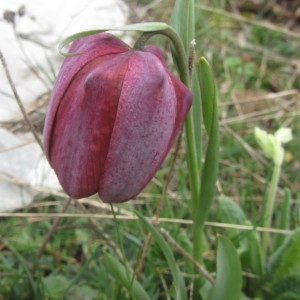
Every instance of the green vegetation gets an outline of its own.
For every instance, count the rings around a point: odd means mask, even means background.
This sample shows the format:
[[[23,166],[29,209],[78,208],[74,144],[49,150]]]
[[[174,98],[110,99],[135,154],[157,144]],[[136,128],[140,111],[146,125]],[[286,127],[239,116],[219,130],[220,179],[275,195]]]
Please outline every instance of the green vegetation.
[[[225,294],[237,299],[299,299],[300,291],[300,163],[299,141],[300,83],[300,22],[294,13],[293,1],[284,1],[287,5],[270,6],[271,1],[261,1],[261,6],[248,1],[201,1],[195,0],[197,55],[206,57],[214,73],[219,107],[220,164],[216,194],[207,216],[201,243],[201,266],[193,260],[193,235],[192,220],[198,217],[190,212],[192,198],[187,169],[185,141],[183,137],[178,152],[175,145],[164,164],[150,184],[135,200],[114,206],[114,215],[109,206],[94,198],[72,201],[67,211],[68,215],[61,218],[44,250],[38,254],[56,216],[60,213],[67,198],[41,194],[31,206],[9,215],[0,214],[0,300],[21,299],[76,299],[80,300],[151,299],[188,299],[191,293],[201,295],[205,299],[224,299],[219,291],[226,291],[226,287],[236,286],[236,290],[231,289]],[[270,184],[272,180],[273,162],[265,156],[255,138],[254,129],[257,125],[273,135],[281,126],[292,129],[293,139],[285,145],[284,160],[280,171],[270,227],[263,229],[266,223],[265,204],[270,194]],[[132,14],[133,21],[168,21],[172,12],[170,1],[162,0],[139,16]],[[206,130],[210,132],[210,123],[213,118],[208,112],[204,121]],[[194,278],[200,278],[200,289],[195,291],[192,283]],[[165,40],[154,37],[153,41],[165,46]],[[207,148],[207,136],[203,136],[203,149]],[[291,13],[295,18],[287,26]],[[131,5],[136,5],[136,1],[126,0]],[[269,233],[263,244],[265,231]],[[238,275],[242,269],[242,283]],[[153,223],[147,222],[146,218],[151,218]],[[140,1],[145,5],[151,1]]]

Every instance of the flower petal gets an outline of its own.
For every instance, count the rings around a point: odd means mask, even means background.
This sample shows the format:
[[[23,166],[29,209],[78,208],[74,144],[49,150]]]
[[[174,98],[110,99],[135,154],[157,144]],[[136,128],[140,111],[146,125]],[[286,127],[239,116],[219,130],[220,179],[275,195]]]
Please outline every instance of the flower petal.
[[[122,202],[130,199],[139,193],[151,179],[161,164],[167,154],[169,149],[175,123],[176,109],[176,95],[171,81],[164,67],[158,59],[150,53],[136,52],[130,58],[128,69],[126,73],[114,128],[109,149],[104,168],[104,172],[100,178],[99,185],[99,195],[104,202]]]
[[[76,56],[65,58],[64,62],[61,68],[54,87],[49,104],[48,111],[46,117],[44,131],[44,148],[47,158],[50,159],[49,153],[50,149],[50,141],[52,133],[54,120],[62,99],[75,75],[89,62],[98,57],[110,54],[113,54],[125,52],[129,50],[129,46],[124,43],[111,34],[106,33],[102,33],[83,38],[75,41],[70,48],[69,53],[78,52],[82,52],[83,54]]]
[[[55,170],[60,182],[67,193],[74,198],[79,198],[89,196],[97,192],[99,179],[103,167],[105,162],[116,115],[118,107],[119,98],[122,88],[124,75],[127,68],[128,58],[132,52],[128,52],[121,54],[104,56],[96,59],[87,64],[77,73],[62,99],[53,122],[54,129],[49,140],[51,147],[48,153],[52,166]]]

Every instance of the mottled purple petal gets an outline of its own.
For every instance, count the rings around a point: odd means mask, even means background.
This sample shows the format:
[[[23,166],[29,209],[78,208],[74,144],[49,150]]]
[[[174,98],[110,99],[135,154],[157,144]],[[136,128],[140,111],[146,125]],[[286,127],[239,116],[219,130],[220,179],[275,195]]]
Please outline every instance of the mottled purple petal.
[[[103,173],[99,182],[99,193],[102,200],[106,202],[118,202],[125,201],[138,194],[141,190],[151,179],[161,164],[167,153],[170,140],[172,136],[176,117],[176,95],[170,79],[160,61],[153,55],[149,53],[136,52],[131,56],[126,74],[122,91],[120,97],[118,110],[110,145]]]
[[[87,197],[98,192],[103,202],[123,202],[136,196],[152,178],[163,162],[182,126],[192,102],[192,92],[173,75],[168,70],[161,50],[154,46],[146,46],[144,51],[135,51],[115,37],[107,33],[103,33],[80,39],[72,44],[69,52],[84,52],[82,55],[66,58],[56,81],[50,101],[45,123],[44,136],[45,153],[56,173],[66,193],[75,198]]]
[[[109,55],[95,59],[83,67],[76,75],[61,101],[60,105],[53,123],[54,129],[51,138],[49,139],[51,146],[49,154],[52,167],[55,169],[59,179],[65,191],[74,198],[79,198],[88,196],[97,192],[99,179],[106,158],[115,119],[124,77],[130,52],[117,55]]]
[[[66,91],[74,77],[86,64],[94,59],[105,55],[125,52],[129,50],[129,46],[124,43],[111,34],[105,33],[93,35],[75,41],[70,48],[69,53],[75,53],[79,52],[83,54],[77,56],[67,57],[64,61],[57,78],[52,92],[48,110],[46,117],[44,133],[44,148],[47,158],[50,159],[49,154],[50,146],[49,142],[51,134],[51,131],[54,127],[53,122],[62,98],[63,98]]]

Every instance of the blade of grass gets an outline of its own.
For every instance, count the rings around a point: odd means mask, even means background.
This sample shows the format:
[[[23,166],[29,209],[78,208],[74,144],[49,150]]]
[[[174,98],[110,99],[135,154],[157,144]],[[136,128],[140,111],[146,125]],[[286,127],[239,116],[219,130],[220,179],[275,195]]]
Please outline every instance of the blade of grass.
[[[108,253],[104,253],[104,258],[103,260],[104,266],[109,274],[110,274],[122,285],[126,287],[133,299],[139,300],[142,299],[149,300],[151,299],[147,292],[144,289],[140,283],[135,279],[132,280],[124,266],[113,256]]]
[[[290,217],[291,197],[291,193],[289,189],[286,189],[285,192],[285,196],[283,202],[282,202],[280,211],[278,228],[283,230],[287,230],[290,229]],[[274,251],[278,249],[283,243],[285,241],[286,237],[282,235],[278,235],[275,237],[274,244]]]
[[[274,281],[282,279],[282,278],[290,276],[294,274],[299,273],[300,267],[300,228],[296,228],[292,233],[292,234],[288,236],[283,244],[270,256],[268,264],[268,270],[269,274],[272,274],[272,278]]]
[[[42,295],[41,294],[41,290],[38,285],[38,283],[36,283],[33,277],[33,275],[28,266],[28,265],[25,260],[19,252],[6,241],[5,240],[1,240],[1,241],[15,256],[19,261],[25,272],[26,273],[31,287],[33,298],[35,300],[43,299]]]
[[[161,233],[146,220],[139,212],[135,212],[143,226],[147,228],[152,234],[155,241],[156,241],[164,255],[167,262],[169,266],[174,282],[176,293],[176,300],[187,300],[187,294],[185,285],[183,277],[178,267],[177,263],[175,259],[172,251],[169,245],[165,240]]]
[[[299,296],[300,271],[300,228],[298,228],[293,231],[291,235],[287,237],[283,244],[270,256],[267,266],[268,275],[271,282],[268,284],[271,295],[270,299],[298,299],[294,296]]]
[[[244,262],[243,266],[244,266],[246,270],[250,270],[256,275],[260,277],[261,277],[265,274],[263,257],[261,244],[257,231],[254,230],[249,232],[248,233],[246,237],[247,245],[247,249],[243,256],[243,262]],[[249,220],[244,224],[247,225],[252,225]]]

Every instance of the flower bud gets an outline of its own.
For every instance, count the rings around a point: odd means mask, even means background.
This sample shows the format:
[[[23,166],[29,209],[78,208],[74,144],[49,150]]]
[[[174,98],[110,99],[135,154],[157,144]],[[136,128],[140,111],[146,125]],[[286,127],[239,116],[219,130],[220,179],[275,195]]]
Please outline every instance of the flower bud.
[[[263,130],[258,127],[255,127],[254,131],[255,137],[258,143],[262,149],[266,157],[272,159],[275,164],[279,166],[281,166],[284,160],[284,149],[282,145],[283,144],[288,142],[292,140],[292,132],[290,128],[287,128],[283,127],[278,129],[275,133],[276,134],[270,134]]]
[[[44,129],[44,141],[45,153],[61,184],[66,193],[75,199],[85,197],[98,193],[103,202],[121,202],[129,200],[138,194],[152,178],[161,165],[181,128],[192,103],[192,93],[183,83],[168,71],[161,50],[154,46],[146,46],[142,52],[134,50],[113,35],[105,32],[76,40],[70,47],[70,53],[81,53],[81,55],[66,57],[59,73],[51,96]]]

